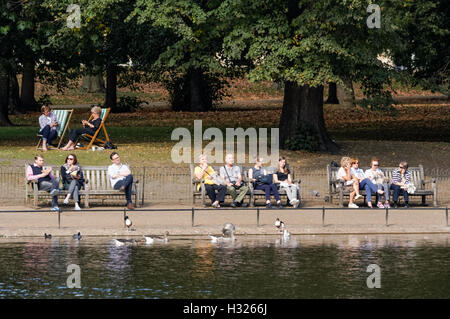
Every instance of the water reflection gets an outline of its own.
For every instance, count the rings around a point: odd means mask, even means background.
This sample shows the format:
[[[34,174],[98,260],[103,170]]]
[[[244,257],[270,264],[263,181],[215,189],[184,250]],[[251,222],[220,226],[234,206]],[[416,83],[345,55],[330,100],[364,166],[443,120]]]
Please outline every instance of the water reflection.
[[[173,239],[167,244],[149,245],[141,244],[116,247],[110,239],[95,239],[85,238],[81,241],[66,239],[39,240],[35,239],[17,241],[0,239],[0,297],[5,298],[218,298],[388,298],[396,297],[405,298],[450,298],[450,285],[446,279],[450,277],[450,252],[447,235],[426,235],[391,236],[371,235],[311,236],[293,236],[286,240],[282,237],[268,236],[255,236],[237,237],[237,241],[214,244],[205,239]],[[80,265],[82,275],[82,289],[68,289],[65,285],[67,277],[66,268],[71,263]],[[368,289],[366,283],[368,264],[378,264],[382,271],[382,289]]]

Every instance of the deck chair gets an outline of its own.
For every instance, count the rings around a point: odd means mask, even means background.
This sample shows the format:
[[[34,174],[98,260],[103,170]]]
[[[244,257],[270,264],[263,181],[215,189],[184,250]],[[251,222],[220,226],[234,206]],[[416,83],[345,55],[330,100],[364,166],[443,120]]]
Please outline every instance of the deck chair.
[[[57,147],[59,149],[61,144],[63,140],[63,138],[69,126],[69,123],[73,112],[73,108],[69,110],[52,110],[56,116],[59,126],[57,134],[57,138],[59,138],[59,141]],[[36,149],[42,149],[43,136],[42,135],[38,133],[37,135],[39,138],[38,145],[37,143]]]
[[[101,111],[100,117],[102,120],[101,124],[98,129],[93,136],[87,133],[82,135],[83,138],[89,141],[89,145],[81,147],[80,147],[76,149],[83,150],[87,150],[91,148],[94,143],[101,143],[106,144],[104,143],[109,142],[109,136],[106,129],[105,124],[105,122],[110,111],[110,108],[102,108]],[[98,138],[98,135],[103,128],[103,131],[105,136],[105,140]],[[91,120],[92,116],[93,115],[91,115],[88,121]]]

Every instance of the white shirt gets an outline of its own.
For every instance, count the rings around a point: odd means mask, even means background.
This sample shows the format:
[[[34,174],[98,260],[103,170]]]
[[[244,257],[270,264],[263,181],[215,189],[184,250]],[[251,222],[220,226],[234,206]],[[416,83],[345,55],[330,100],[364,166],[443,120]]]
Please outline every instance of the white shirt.
[[[376,177],[376,173],[381,173],[383,177],[384,176],[383,171],[382,173],[381,169],[377,168],[375,171],[371,169],[367,169],[365,172],[366,177],[370,178],[374,183],[379,183],[380,179],[378,178],[374,178]]]
[[[125,179],[125,176],[121,176],[117,178],[113,179],[112,177],[117,174],[120,173],[130,172],[129,166],[122,164],[119,165],[113,164],[108,167],[108,176],[110,179],[111,185],[114,189],[114,185],[119,181]]]
[[[351,174],[357,176],[358,178],[358,179],[362,180],[366,178],[366,175],[365,175],[363,170],[359,168],[355,170],[354,168],[351,168]]]
[[[341,179],[344,180],[344,177],[348,176],[347,175],[346,170],[342,167],[340,167],[337,173],[336,177],[337,179]]]

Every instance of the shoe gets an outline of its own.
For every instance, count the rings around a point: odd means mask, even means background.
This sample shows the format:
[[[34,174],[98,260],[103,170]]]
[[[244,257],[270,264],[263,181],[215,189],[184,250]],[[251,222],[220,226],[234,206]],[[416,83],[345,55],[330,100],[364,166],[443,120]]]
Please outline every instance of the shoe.
[[[134,210],[133,204],[131,202],[127,204],[127,208],[130,210]]]
[[[384,208],[386,208],[390,209],[391,208],[389,203],[385,203],[384,206]]]
[[[393,205],[393,208],[398,208],[398,203],[395,202]]]
[[[280,209],[284,208],[283,207],[281,202],[277,204],[277,208]]]
[[[384,205],[380,202],[378,202],[377,207],[381,209],[385,208]]]
[[[353,203],[352,203],[348,205],[348,208],[359,208],[359,206]]]
[[[298,208],[300,201],[297,199],[296,199],[293,205],[294,208]]]
[[[75,210],[80,211],[78,210],[82,210],[81,209],[78,204],[75,204]]]
[[[241,203],[241,205],[239,206],[244,207],[248,207],[248,204],[246,203]]]
[[[67,198],[65,198],[63,202],[66,206],[69,202],[69,199]]]
[[[410,207],[408,203],[405,203],[405,204],[404,208],[409,209]]]
[[[221,207],[220,206],[218,202],[213,202],[212,205],[212,207],[217,208]]]
[[[363,196],[359,194],[355,196],[355,200],[356,200],[363,197]]]
[[[269,209],[273,207],[271,203],[267,203],[266,205],[266,209],[267,208]]]
[[[50,209],[53,211],[59,211],[59,207],[57,206],[55,206]]]
[[[230,205],[234,208],[236,208],[238,206],[236,201],[235,201]]]
[[[59,194],[59,189],[53,189],[50,193],[51,196],[54,196]]]
[[[369,208],[373,208],[372,204],[373,203],[369,202],[367,204]]]

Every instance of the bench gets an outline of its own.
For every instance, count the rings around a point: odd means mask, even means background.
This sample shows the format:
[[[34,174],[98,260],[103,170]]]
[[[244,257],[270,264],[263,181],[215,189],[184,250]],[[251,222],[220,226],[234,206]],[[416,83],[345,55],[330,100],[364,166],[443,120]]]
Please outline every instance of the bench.
[[[80,198],[84,198],[84,202],[85,208],[89,208],[89,202],[92,196],[119,196],[124,199],[125,195],[123,191],[113,189],[107,174],[108,166],[81,166],[85,181],[84,186],[79,192]],[[38,190],[37,181],[29,181],[25,180],[25,198],[27,205],[32,197],[34,209],[38,207],[38,197],[50,198],[52,196],[46,191]],[[134,203],[136,207],[139,207],[139,180],[133,180],[132,193],[134,197]],[[60,166],[51,166],[53,175],[60,180]],[[68,190],[60,190],[59,195],[64,197],[68,194]],[[28,164],[25,167],[25,171],[29,165]]]
[[[408,170],[411,174],[411,181],[416,187],[414,194],[408,194],[409,197],[416,196],[422,196],[422,205],[426,206],[426,196],[433,196],[433,205],[437,207],[437,186],[436,179],[425,180],[423,166],[420,165],[416,167],[409,167]],[[344,182],[335,178],[340,167],[332,167],[327,164],[327,178],[329,190],[329,202],[332,203],[333,197],[338,197],[340,207],[343,207],[343,202],[344,196],[350,196],[350,191],[345,189]],[[396,167],[386,167],[381,169],[386,177],[392,182],[392,174]],[[361,189],[360,194],[366,197],[365,190]],[[391,197],[394,191],[390,190]],[[426,187],[430,184],[432,189]],[[362,168],[364,171],[369,168]],[[376,196],[372,197],[376,200]]]
[[[191,185],[191,189],[193,197],[192,205],[195,205],[196,200],[199,196],[202,201],[202,205],[206,207],[206,200],[207,196],[206,191],[203,180],[198,180],[194,174],[194,170],[196,165],[190,163]],[[249,190],[246,194],[250,197],[249,202],[250,207],[255,207],[256,198],[262,197],[265,198],[265,192],[262,190],[254,190],[253,183],[249,183],[248,174],[249,169],[254,167],[244,167],[239,165],[240,168],[243,175],[243,181],[249,186]],[[280,197],[286,197],[286,205],[288,202],[287,195],[285,189],[279,189]],[[294,172],[291,168],[291,174],[294,182],[299,186],[301,180],[294,180]],[[217,166],[211,165],[216,172],[219,173],[220,168],[224,165]],[[268,172],[272,173],[276,171],[276,168],[267,167]],[[297,198],[300,200],[300,188]],[[227,191],[226,198],[231,196]],[[199,184],[201,189],[197,190],[197,189]]]

